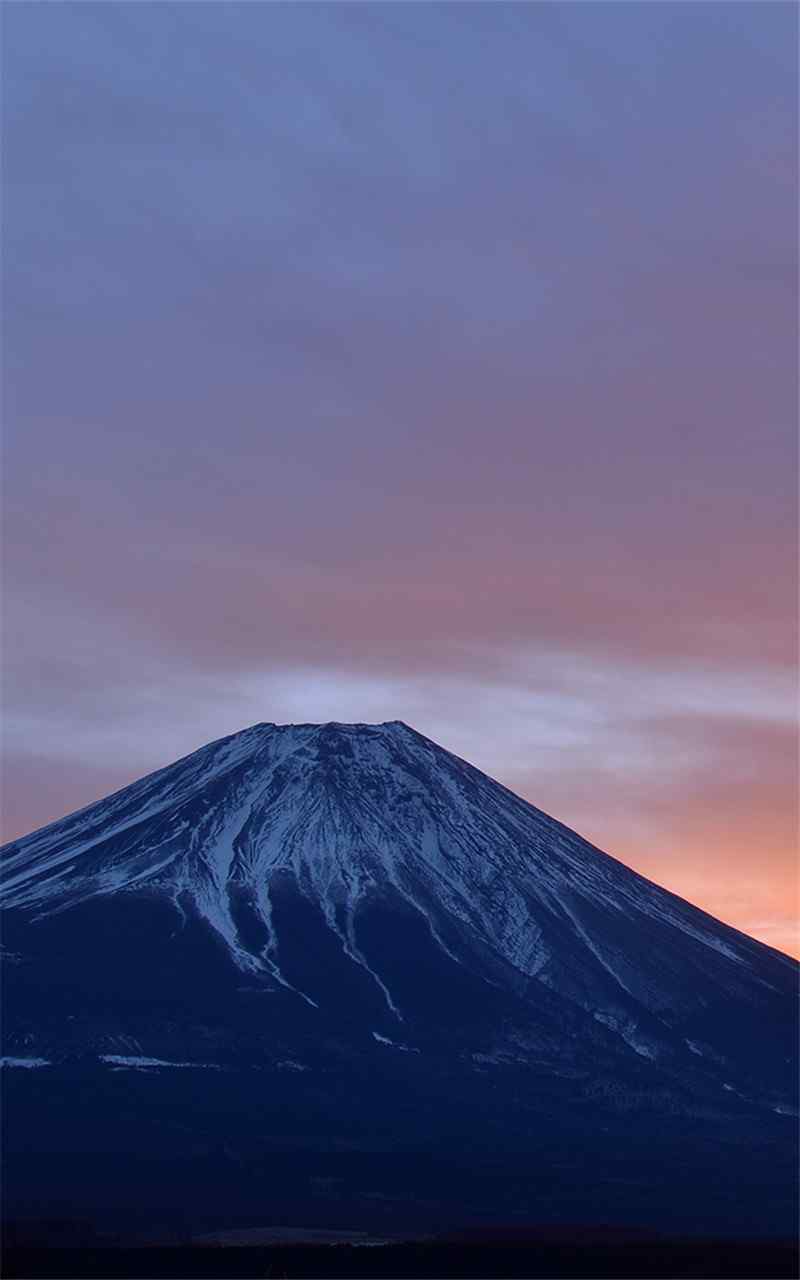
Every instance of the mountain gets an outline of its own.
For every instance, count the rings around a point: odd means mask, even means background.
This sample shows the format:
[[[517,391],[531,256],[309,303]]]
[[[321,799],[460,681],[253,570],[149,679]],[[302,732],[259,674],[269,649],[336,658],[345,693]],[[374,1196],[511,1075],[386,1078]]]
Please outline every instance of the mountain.
[[[328,1226],[466,1224],[476,1221],[601,1221],[689,1229],[701,1218],[710,1230],[741,1230],[743,1201],[752,1233],[792,1229],[797,1101],[797,963],[654,885],[402,722],[375,725],[257,725],[214,743],[87,808],[5,847],[3,854],[4,1033],[7,1214],[80,1215],[142,1229],[179,1222],[198,1229],[315,1219]]]

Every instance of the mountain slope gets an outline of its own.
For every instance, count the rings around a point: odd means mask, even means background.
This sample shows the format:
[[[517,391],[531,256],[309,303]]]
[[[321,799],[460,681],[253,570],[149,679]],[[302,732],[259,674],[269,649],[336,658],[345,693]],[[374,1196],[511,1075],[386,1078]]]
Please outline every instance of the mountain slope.
[[[48,1091],[57,1072],[90,1072],[109,1088],[120,1071],[136,1091],[196,1069],[206,1090],[218,1090],[226,1072],[269,1072],[273,1099],[316,1098],[318,1138],[324,1146],[339,1125],[392,1130],[405,1106],[417,1125],[424,1114],[460,1142],[467,1124],[487,1142],[513,1145],[559,1115],[559,1132],[608,1133],[632,1113],[663,1129],[664,1117],[729,1130],[759,1151],[788,1152],[795,1103],[797,964],[640,877],[469,765],[398,721],[380,725],[258,725],[220,741],[4,849],[5,1052],[18,1089]],[[392,1079],[391,1104],[379,1083]]]

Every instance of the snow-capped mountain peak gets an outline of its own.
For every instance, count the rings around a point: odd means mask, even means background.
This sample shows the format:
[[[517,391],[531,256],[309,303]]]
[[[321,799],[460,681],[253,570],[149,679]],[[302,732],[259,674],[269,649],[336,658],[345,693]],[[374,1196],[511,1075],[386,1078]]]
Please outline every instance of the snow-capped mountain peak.
[[[398,720],[379,724],[258,724],[209,745],[102,801],[7,847],[2,904],[44,917],[97,897],[133,893],[158,894],[205,921],[225,943],[238,968],[295,989],[283,970],[273,911],[274,895],[287,882],[321,911],[343,954],[370,975],[396,1018],[404,1016],[388,980],[358,941],[358,914],[371,903],[392,901],[423,921],[432,941],[447,957],[482,974],[487,981],[538,982],[558,989],[567,969],[588,968],[624,998],[674,1001],[673,982],[659,978],[658,948],[677,947],[690,965],[712,965],[735,981],[756,962],[765,949],[632,872],[479,771]],[[648,933],[648,954],[632,958],[619,943],[619,933]],[[313,990],[297,993],[317,1004]]]

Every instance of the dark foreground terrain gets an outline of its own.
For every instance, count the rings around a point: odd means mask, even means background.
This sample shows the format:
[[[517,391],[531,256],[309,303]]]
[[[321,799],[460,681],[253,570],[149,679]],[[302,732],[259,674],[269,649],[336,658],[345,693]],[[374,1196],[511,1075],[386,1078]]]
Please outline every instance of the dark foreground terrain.
[[[193,1280],[233,1278],[392,1277],[479,1277],[581,1280],[711,1277],[721,1280],[764,1280],[798,1276],[797,1247],[790,1241],[689,1240],[648,1238],[582,1238],[579,1232],[571,1238],[476,1240],[434,1240],[362,1247],[344,1244],[323,1246],[143,1248],[10,1248],[5,1251],[3,1273],[7,1280],[62,1280],[126,1277],[138,1280]]]
[[[467,1070],[435,1073],[420,1055],[387,1053],[381,1074],[360,1070],[358,1058],[305,1071],[139,1072],[89,1065],[3,1072],[3,1205],[5,1221],[62,1219],[87,1222],[99,1237],[183,1243],[226,1231],[299,1225],[342,1231],[357,1227],[380,1238],[429,1237],[454,1228],[536,1223],[556,1230],[574,1222],[600,1223],[675,1237],[787,1239],[797,1224],[796,1123],[791,1117],[748,1112],[743,1103],[734,1118],[606,1109],[598,1126],[596,1104],[565,1083],[560,1096],[550,1078],[516,1066],[494,1067],[493,1078]]]

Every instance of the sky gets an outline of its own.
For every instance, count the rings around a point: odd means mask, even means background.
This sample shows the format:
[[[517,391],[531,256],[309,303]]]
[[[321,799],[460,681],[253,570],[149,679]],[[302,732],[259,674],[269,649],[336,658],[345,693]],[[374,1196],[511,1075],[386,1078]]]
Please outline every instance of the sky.
[[[256,722],[406,720],[639,871],[765,942],[797,954],[797,263],[797,7],[781,3],[146,3],[83,3],[4,5],[3,169],[4,347],[4,838],[32,830],[211,740]]]

